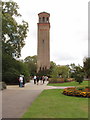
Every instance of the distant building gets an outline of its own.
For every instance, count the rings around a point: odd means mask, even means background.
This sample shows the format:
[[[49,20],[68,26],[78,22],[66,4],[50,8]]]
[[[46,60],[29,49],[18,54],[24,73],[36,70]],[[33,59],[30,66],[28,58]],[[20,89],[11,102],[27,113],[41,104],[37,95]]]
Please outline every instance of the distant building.
[[[38,40],[37,53],[37,72],[43,70],[49,69],[50,67],[50,24],[49,20],[50,14],[45,12],[42,12],[38,14],[39,20],[38,24],[37,22],[38,28],[38,38],[37,36]]]

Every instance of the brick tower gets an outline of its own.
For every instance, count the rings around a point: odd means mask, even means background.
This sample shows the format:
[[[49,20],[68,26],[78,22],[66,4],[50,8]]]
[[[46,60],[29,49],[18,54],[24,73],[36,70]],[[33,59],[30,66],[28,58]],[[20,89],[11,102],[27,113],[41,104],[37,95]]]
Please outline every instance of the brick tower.
[[[37,49],[37,60],[38,58],[37,63],[37,72],[42,70],[46,70],[50,68],[50,25],[49,20],[50,14],[45,12],[42,12],[38,14],[39,20],[38,25],[37,23],[38,27],[38,42],[37,46],[38,44]]]

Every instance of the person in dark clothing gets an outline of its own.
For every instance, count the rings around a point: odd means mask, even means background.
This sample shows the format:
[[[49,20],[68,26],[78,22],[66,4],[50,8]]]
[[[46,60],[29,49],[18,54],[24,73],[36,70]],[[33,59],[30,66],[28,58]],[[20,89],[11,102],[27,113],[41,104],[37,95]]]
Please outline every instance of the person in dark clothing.
[[[45,81],[45,76],[43,76],[43,85]]]
[[[25,77],[23,75],[23,87],[25,87]]]
[[[39,79],[39,76],[37,76],[36,80],[37,78],[37,85],[38,85],[40,77]]]
[[[40,76],[40,82],[42,85],[42,76]]]

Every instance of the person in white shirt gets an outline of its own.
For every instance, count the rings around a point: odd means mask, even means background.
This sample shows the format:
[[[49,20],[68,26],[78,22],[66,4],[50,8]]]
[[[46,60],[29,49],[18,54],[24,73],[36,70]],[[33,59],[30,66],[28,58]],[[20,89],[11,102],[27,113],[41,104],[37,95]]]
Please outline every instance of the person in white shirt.
[[[45,76],[45,80],[47,83],[48,77],[48,76]]]
[[[23,77],[21,76],[19,77],[20,87],[23,87]]]
[[[36,78],[38,77],[34,76],[34,84],[36,84]]]

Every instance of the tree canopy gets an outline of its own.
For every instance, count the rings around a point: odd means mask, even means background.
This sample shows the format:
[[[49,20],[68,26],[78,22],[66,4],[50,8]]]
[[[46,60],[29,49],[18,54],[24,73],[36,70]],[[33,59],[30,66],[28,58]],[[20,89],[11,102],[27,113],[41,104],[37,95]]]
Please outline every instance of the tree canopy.
[[[33,56],[29,56],[24,59],[24,62],[27,64],[29,72],[30,75],[33,76],[37,74],[37,56],[35,55]]]
[[[2,49],[3,51],[1,52],[4,52],[12,56],[16,57],[20,57],[21,53],[21,50],[24,45],[25,45],[25,41],[23,40],[27,37],[28,27],[28,23],[24,21],[20,22],[22,23],[20,24],[19,25],[15,18],[17,17],[21,17],[21,14],[19,13],[18,12],[19,7],[16,2],[2,2],[2,45],[3,45]]]
[[[18,83],[18,78],[20,74],[22,74],[26,77],[25,78],[26,81],[29,75],[28,68],[26,64],[22,62],[15,59],[16,57],[20,57],[21,53],[21,50],[25,44],[24,38],[25,39],[27,37],[28,27],[28,23],[24,21],[23,22],[22,20],[20,25],[16,20],[17,17],[21,17],[20,13],[18,13],[19,6],[18,6],[16,2],[2,2],[2,81],[6,82],[8,84],[14,84]]]
[[[84,65],[84,70],[86,74],[87,77],[90,78],[90,57],[86,58],[85,58],[83,63]]]

